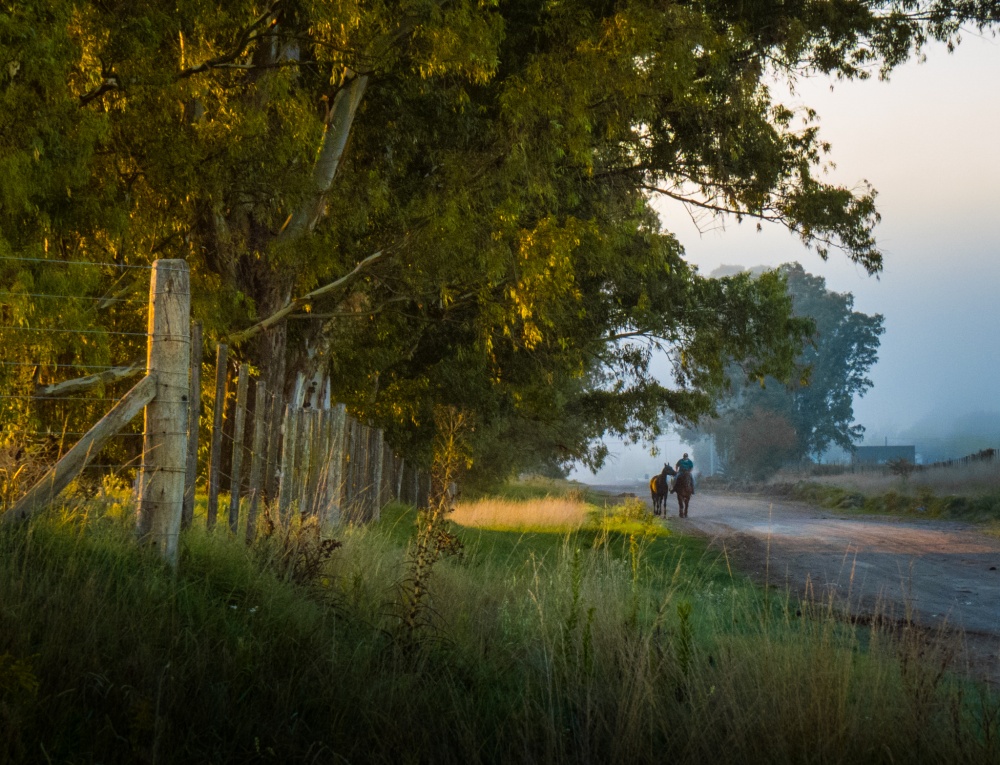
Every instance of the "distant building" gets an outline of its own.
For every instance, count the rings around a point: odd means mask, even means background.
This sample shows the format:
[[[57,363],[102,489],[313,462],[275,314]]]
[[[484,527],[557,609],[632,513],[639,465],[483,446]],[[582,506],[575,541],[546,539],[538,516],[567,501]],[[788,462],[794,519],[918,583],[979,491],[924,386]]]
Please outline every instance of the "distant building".
[[[897,460],[906,460],[912,464],[916,464],[916,453],[914,444],[906,446],[856,446],[852,459],[852,464],[873,465],[878,465]]]

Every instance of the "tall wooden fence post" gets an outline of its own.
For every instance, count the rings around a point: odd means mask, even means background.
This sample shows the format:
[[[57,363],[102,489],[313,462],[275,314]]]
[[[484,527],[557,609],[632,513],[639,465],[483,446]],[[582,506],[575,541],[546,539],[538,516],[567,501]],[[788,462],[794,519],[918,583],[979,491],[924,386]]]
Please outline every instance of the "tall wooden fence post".
[[[326,489],[326,508],[323,521],[336,524],[341,523],[344,492],[344,468],[346,408],[343,404],[339,404],[333,409],[332,416],[329,458]]]
[[[156,545],[169,564],[176,566],[185,485],[190,353],[190,289],[188,265],[184,260],[159,260],[154,263],[150,288],[149,336],[147,373],[156,377],[156,395],[146,408],[141,488],[137,527],[138,536]]]
[[[219,343],[217,347],[215,397],[214,401],[213,424],[211,436],[209,470],[207,512],[207,529],[212,530],[216,524],[218,511],[218,497],[221,474],[222,440],[223,418],[226,400],[226,385],[228,377],[228,345]]]
[[[278,495],[278,515],[281,520],[287,520],[290,513],[294,480],[295,456],[297,440],[296,427],[297,422],[296,411],[291,403],[285,406],[284,419]]]
[[[248,366],[244,363],[240,363],[238,372],[237,393],[233,440],[229,516],[229,524],[230,530],[235,536],[237,532],[239,519],[239,507],[242,473],[242,466],[244,449],[246,402],[248,393],[249,377]]]
[[[245,538],[248,544],[253,542],[255,538],[258,509],[260,499],[263,476],[264,459],[266,446],[266,410],[268,406],[266,399],[266,387],[264,381],[258,379],[256,383],[256,389],[254,401],[254,425],[252,447],[252,458],[248,493],[249,503],[247,511],[246,534]]]
[[[201,410],[201,371],[202,349],[202,322],[194,322],[191,328],[191,351],[190,388],[188,405],[188,427],[187,458],[184,503],[182,514],[182,528],[188,528],[192,525],[194,509],[197,472],[197,458],[200,414]]]

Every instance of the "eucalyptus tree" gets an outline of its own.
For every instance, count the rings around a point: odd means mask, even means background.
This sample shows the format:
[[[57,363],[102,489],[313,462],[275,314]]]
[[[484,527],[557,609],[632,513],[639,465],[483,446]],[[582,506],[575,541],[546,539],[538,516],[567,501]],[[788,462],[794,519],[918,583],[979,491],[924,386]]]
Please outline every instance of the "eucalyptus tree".
[[[995,2],[732,3],[589,0],[274,0],[263,2],[30,0],[0,3],[0,168],[0,254],[136,265],[164,256],[186,258],[192,266],[195,310],[215,338],[228,338],[279,387],[295,368],[332,370],[339,395],[418,451],[433,403],[459,403],[479,413],[482,453],[507,454],[496,442],[520,434],[530,453],[601,457],[593,441],[606,428],[637,438],[651,433],[665,412],[692,419],[709,410],[734,358],[753,376],[787,376],[804,331],[776,280],[704,280],[684,262],[682,244],[662,229],[649,200],[664,197],[701,211],[785,224],[823,254],[836,247],[874,274],[880,268],[873,189],[829,185],[820,173],[826,152],[812,113],[783,107],[769,84],[807,70],[845,78],[890,71],[931,37],[955,41],[963,23],[986,28],[998,20]],[[29,299],[33,280],[52,278],[54,265],[4,265],[3,286],[21,295],[7,307],[17,321],[46,310]],[[657,382],[648,367],[657,346],[673,355],[675,379]],[[79,286],[103,297],[107,282]],[[77,359],[96,352],[76,344]],[[54,360],[55,348],[34,350]]]

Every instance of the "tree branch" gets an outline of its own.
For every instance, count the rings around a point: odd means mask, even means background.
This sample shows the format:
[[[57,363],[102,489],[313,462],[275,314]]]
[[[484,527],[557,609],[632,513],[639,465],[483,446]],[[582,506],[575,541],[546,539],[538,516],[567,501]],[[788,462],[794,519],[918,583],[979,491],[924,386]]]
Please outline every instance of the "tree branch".
[[[142,372],[146,367],[140,359],[127,366],[115,367],[96,374],[70,380],[47,386],[37,388],[34,395],[40,398],[55,398],[87,390],[103,383],[108,384],[121,380]]]
[[[118,78],[113,76],[106,76],[101,84],[95,88],[79,97],[80,105],[81,108],[95,100],[99,99],[106,93],[120,88]]]
[[[261,16],[242,30],[236,43],[228,53],[209,60],[196,66],[183,69],[177,75],[178,79],[183,79],[216,68],[227,66],[243,55],[247,47],[257,39],[264,36],[267,31],[254,34],[255,30],[265,24],[269,30],[276,22],[275,13],[283,0],[275,0]]]
[[[384,251],[379,251],[367,257],[361,261],[347,274],[328,284],[314,290],[300,297],[292,299],[283,307],[270,316],[247,329],[229,336],[228,340],[231,345],[235,346],[255,336],[261,332],[273,326],[310,302],[347,284],[366,268],[384,257]]]

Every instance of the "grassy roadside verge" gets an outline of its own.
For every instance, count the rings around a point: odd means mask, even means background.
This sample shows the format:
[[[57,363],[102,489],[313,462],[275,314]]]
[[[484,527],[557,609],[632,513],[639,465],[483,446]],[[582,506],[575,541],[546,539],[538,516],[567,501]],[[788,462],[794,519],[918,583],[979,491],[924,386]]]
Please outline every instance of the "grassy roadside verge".
[[[131,543],[128,513],[74,510],[24,529],[0,530],[0,761],[11,762],[620,762],[802,762],[997,761],[996,699],[946,677],[937,663],[917,659],[921,648],[887,629],[859,630],[833,617],[822,604],[802,604],[761,592],[735,575],[697,540],[667,534],[635,505],[606,510],[575,499],[544,523],[486,521],[454,529],[463,553],[439,560],[430,577],[428,606],[418,629],[405,628],[399,595],[407,580],[415,514],[395,505],[372,527],[342,529],[342,545],[327,560],[303,534],[297,550],[317,565],[291,569],[282,534],[249,550],[223,533],[187,535],[177,576]],[[509,502],[508,519],[525,511],[524,502]]]
[[[783,472],[764,484],[732,484],[716,479],[706,479],[703,484],[719,490],[784,497],[839,511],[954,520],[984,524],[987,531],[1000,533],[1000,462],[984,462],[949,466],[936,466],[904,476],[889,472],[829,473],[822,472],[815,474]]]
[[[784,492],[795,499],[816,504],[833,509],[878,514],[899,515],[948,519],[979,523],[995,523],[1000,521],[1000,493],[974,494],[970,495],[956,494],[940,495],[931,487],[910,485],[900,480],[898,487],[874,493],[867,493],[848,487],[808,482],[797,483],[784,488]]]

